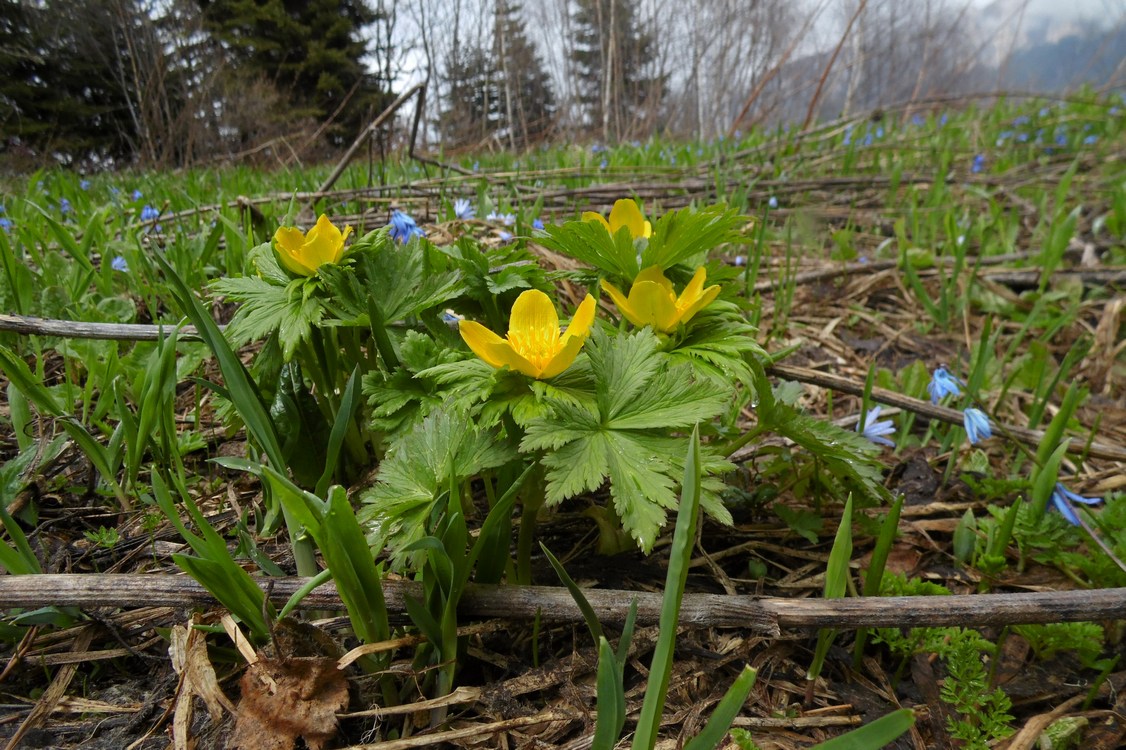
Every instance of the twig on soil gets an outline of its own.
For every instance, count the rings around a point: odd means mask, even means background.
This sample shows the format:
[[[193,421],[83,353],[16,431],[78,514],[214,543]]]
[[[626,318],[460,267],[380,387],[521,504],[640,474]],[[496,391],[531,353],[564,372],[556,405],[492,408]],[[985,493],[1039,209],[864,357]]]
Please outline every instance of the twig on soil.
[[[1126,588],[916,597],[863,597],[843,599],[793,599],[743,595],[685,594],[680,623],[693,626],[736,627],[769,636],[778,636],[782,628],[808,629],[823,628],[962,626],[966,627],[1120,619],[1126,618]],[[200,585],[188,577],[145,574],[43,574],[0,577],[0,608],[39,606],[118,607],[215,605],[215,599]],[[532,619],[538,616],[548,622],[579,622],[583,616],[566,590],[558,587],[470,585],[465,592],[458,614],[468,618]],[[657,623],[662,599],[658,593],[594,589],[585,592],[600,621],[622,623],[633,598],[638,601],[637,620],[639,624]],[[384,581],[384,593],[389,612],[404,613],[406,596],[421,597],[421,587],[413,581]],[[306,609],[342,609],[342,603],[331,581],[315,589],[299,606]],[[273,597],[281,604],[308,580],[300,577],[260,579],[260,583],[273,582]]]
[[[0,331],[79,338],[143,341],[158,340],[171,326],[90,323],[0,314]],[[766,368],[771,374],[799,382],[830,388],[845,393],[860,396],[864,393],[864,382],[809,369],[777,363]],[[882,388],[872,388],[871,401],[909,410],[929,418],[959,425],[963,423],[963,412],[935,405]],[[1108,460],[1126,461],[1126,448],[1095,442],[1087,443],[1085,438],[1072,438],[1070,451]],[[1044,438],[1044,432],[1011,425],[1004,425],[1004,431],[1029,445],[1038,445]],[[185,326],[179,329],[178,339],[182,341],[195,341],[200,340],[193,326]],[[749,453],[741,452],[730,457],[736,461]]]

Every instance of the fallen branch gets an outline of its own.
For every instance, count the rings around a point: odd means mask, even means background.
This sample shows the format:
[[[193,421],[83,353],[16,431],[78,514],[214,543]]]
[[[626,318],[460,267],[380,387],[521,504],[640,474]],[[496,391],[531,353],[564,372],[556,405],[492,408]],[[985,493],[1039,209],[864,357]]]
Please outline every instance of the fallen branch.
[[[1019,624],[1126,619],[1126,588],[1110,589],[918,597],[864,597],[841,599],[797,599],[741,595],[685,594],[681,611],[681,622],[686,625],[742,628],[768,636],[778,636],[783,628],[807,629],[826,628],[961,626],[975,627]],[[217,602],[201,585],[186,576],[149,574],[40,574],[0,577],[0,610],[16,607],[66,606],[85,607],[215,606]],[[582,614],[565,589],[557,587],[471,585],[463,596],[459,614],[463,618],[498,618],[529,620],[539,617],[548,622],[581,622]],[[584,592],[601,622],[623,623],[632,600],[636,599],[639,624],[657,624],[661,607],[660,593],[592,589]],[[387,580],[383,585],[388,612],[405,613],[405,596],[422,597],[421,586],[414,582]],[[333,582],[317,587],[299,606],[308,609],[344,609]],[[259,579],[260,585],[272,584],[272,598],[280,606],[309,579],[296,577]]]
[[[26,335],[38,334],[73,338],[154,341],[166,335],[174,326],[131,324],[91,323],[5,314],[0,314],[0,331],[10,331]],[[777,363],[767,367],[768,372],[778,377],[828,388],[852,395],[862,396],[865,390],[863,382],[810,369]],[[937,420],[958,425],[963,424],[963,412],[880,388],[873,388],[871,394],[872,402],[901,408]],[[1118,461],[1126,461],[1126,448],[1076,437],[1070,440],[1069,451],[1074,454]],[[1029,445],[1037,446],[1044,438],[1044,432],[1005,423],[1002,432]],[[193,326],[182,326],[177,336],[180,341],[200,341]],[[753,452],[753,446],[730,457],[737,461]]]

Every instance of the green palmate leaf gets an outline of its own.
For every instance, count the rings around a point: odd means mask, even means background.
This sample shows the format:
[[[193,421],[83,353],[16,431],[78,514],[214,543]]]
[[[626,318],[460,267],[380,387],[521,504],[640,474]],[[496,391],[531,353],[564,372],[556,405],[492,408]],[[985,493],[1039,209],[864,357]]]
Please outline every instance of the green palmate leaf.
[[[624,528],[644,550],[650,549],[666,519],[668,509],[676,507],[676,489],[683,470],[684,437],[671,436],[669,432],[712,417],[724,409],[727,395],[717,392],[713,381],[694,378],[691,367],[670,364],[668,357],[656,350],[656,338],[647,328],[628,335],[609,336],[597,331],[587,344],[596,393],[594,402],[576,403],[543,395],[550,411],[527,422],[520,451],[545,451],[546,502],[553,505],[569,497],[595,490],[608,478],[614,509]],[[722,522],[731,522],[717,495],[722,486],[708,477],[701,500],[708,513]],[[707,448],[702,454],[708,475],[728,470],[729,465]]]
[[[433,505],[449,488],[452,482],[458,483],[486,469],[499,467],[516,457],[515,449],[500,438],[498,431],[474,427],[464,412],[449,404],[434,411],[414,429],[391,447],[381,467],[377,484],[362,497],[366,507],[361,513],[361,519],[375,527],[374,535],[379,544],[388,544],[394,551],[396,564],[402,564],[406,547],[426,534],[426,524]]]
[[[350,256],[355,262],[354,270],[346,266],[323,266],[319,271],[325,282],[328,291],[325,302],[339,319],[352,324],[368,325],[368,297],[376,299],[385,325],[421,315],[424,311],[444,305],[460,294],[464,289],[459,272],[434,267],[439,262],[445,263],[444,256],[424,240],[401,247],[390,238],[385,228],[367,234],[355,242]]]
[[[702,258],[710,251],[724,244],[750,242],[751,238],[742,231],[748,224],[748,219],[736,210],[721,204],[701,209],[690,207],[666,213],[656,221],[648,246],[642,252],[641,267],[658,265],[665,269],[697,257]]]
[[[586,349],[594,377],[599,386],[597,390],[598,409],[604,417],[613,417],[628,406],[643,390],[665,362],[664,357],[655,356],[660,342],[650,329],[646,328],[629,335],[615,337],[613,346],[608,345],[610,340],[604,331],[596,328]]]
[[[256,277],[218,279],[209,286],[214,293],[242,302],[225,333],[233,346],[237,347],[249,341],[262,339],[277,332],[284,360],[290,360],[299,344],[308,338],[313,327],[321,322],[325,313],[323,305],[308,292],[318,282],[306,279],[292,280],[284,287]]]
[[[601,223],[593,221],[570,221],[559,225],[546,225],[543,235],[536,237],[539,244],[589,265],[609,276],[632,280],[640,270],[635,242],[626,227],[620,230],[612,237]]]
[[[765,361],[770,357],[756,341],[757,329],[746,322],[743,312],[734,304],[718,300],[692,319],[683,337],[668,353],[677,361],[683,360],[695,368],[699,373],[714,377],[722,384],[734,382],[751,383],[752,376],[745,357],[753,356]]]

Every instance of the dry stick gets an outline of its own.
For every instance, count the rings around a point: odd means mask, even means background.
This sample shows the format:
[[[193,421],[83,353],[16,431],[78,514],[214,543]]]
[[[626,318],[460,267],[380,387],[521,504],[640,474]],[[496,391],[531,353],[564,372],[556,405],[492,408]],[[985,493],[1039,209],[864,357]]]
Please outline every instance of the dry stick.
[[[689,593],[684,596],[680,622],[686,625],[742,628],[775,638],[783,628],[824,628],[964,626],[979,627],[1017,624],[1126,619],[1126,588],[1109,589],[913,597],[863,597],[844,599],[800,599]],[[38,574],[0,577],[0,610],[14,607],[63,606],[91,607],[212,606],[218,603],[200,584],[186,576],[149,574]],[[540,619],[550,622],[579,622],[583,616],[567,590],[561,587],[470,585],[461,600],[460,618]],[[638,623],[657,624],[663,599],[658,593],[592,589],[584,592],[601,622],[623,623],[632,602],[636,598]],[[415,582],[386,580],[383,585],[388,612],[399,614],[405,611],[405,596],[422,597],[421,585]],[[344,609],[333,582],[327,582],[310,593],[298,607],[305,609]],[[260,586],[272,582],[272,597],[280,605],[310,579],[289,577],[256,579]]]
[[[328,190],[342,174],[360,148],[374,132],[408,100],[420,91],[424,93],[427,85],[423,82],[415,85],[399,96],[394,102],[369,124],[348,149],[333,171],[316,192],[322,193]]]
[[[89,323],[0,314],[0,331],[10,331],[28,335],[36,334],[75,338],[139,341],[155,341],[174,327],[153,325]],[[852,395],[863,396],[864,383],[840,376],[805,368],[776,363],[766,368],[774,375],[799,382],[830,388]],[[871,401],[909,410],[932,419],[959,425],[963,423],[963,412],[933,404],[878,387],[871,390]],[[1110,460],[1126,461],[1126,448],[1092,441],[1088,446],[1086,439],[1072,438],[1069,452]],[[1012,425],[1004,425],[1005,430],[1014,437],[1030,445],[1038,445],[1044,438],[1045,432]],[[178,340],[183,341],[200,341],[193,326],[185,326],[179,329]],[[748,448],[736,452],[731,458],[738,461],[754,452]],[[821,278],[821,271],[816,271],[810,278]],[[858,270],[872,270],[872,266],[861,266]],[[838,268],[833,275],[841,275]]]
[[[913,398],[884,388],[873,387],[870,396],[870,401],[908,410],[930,418],[953,424],[962,424],[964,416],[962,411],[932,404],[928,401]],[[852,395],[863,396],[864,384],[847,378],[806,368],[777,363],[766,368],[773,374],[779,377],[828,388]],[[1071,437],[1069,451],[1080,455],[1087,448],[1087,455],[1111,460],[1126,461],[1126,447],[1092,442],[1088,447],[1085,439]],[[1014,437],[1030,445],[1038,445],[1045,437],[1045,432],[1006,424],[1005,429]]]

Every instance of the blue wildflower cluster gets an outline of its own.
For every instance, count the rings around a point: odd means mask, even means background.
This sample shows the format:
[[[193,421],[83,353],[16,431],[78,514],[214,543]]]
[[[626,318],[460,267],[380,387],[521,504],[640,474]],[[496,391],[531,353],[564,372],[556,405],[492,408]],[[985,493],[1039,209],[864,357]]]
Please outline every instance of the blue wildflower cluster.
[[[475,218],[476,214],[476,209],[468,199],[459,199],[454,202],[453,208],[456,220],[467,221]]]
[[[390,218],[391,237],[402,244],[406,244],[413,236],[424,237],[425,233],[417,224],[413,218],[407,214],[399,210],[394,210]]]
[[[1086,498],[1066,489],[1061,483],[1057,483],[1051,495],[1051,502],[1065,520],[1072,525],[1079,525],[1080,521],[1074,507],[1075,503],[1090,505],[1101,502],[1102,498]],[[960,396],[965,384],[942,367],[937,367],[932,374],[932,378],[927,387],[932,403],[936,404],[947,396]],[[971,406],[963,409],[963,425],[968,439],[972,445],[992,437],[992,425],[987,414],[979,408]],[[876,418],[869,413],[870,420]]]

